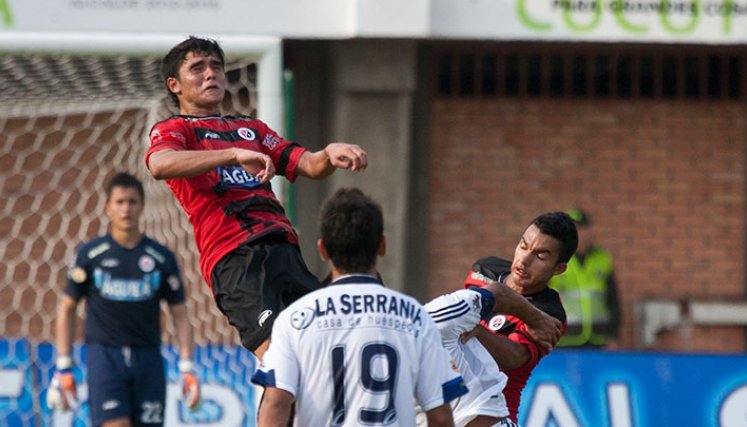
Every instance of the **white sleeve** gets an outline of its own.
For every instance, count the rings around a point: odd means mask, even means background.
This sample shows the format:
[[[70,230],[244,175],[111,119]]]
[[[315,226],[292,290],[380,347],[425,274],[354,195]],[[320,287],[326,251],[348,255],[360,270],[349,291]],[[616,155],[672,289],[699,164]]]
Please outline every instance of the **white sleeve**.
[[[424,320],[423,337],[423,345],[420,357],[417,384],[415,388],[416,400],[425,412],[452,400],[466,393],[467,389],[461,376],[456,368],[451,362],[448,352],[443,348],[439,334],[432,320],[426,316]]]
[[[283,315],[288,313],[282,311],[274,323],[272,331],[270,345],[264,356],[260,365],[252,378],[253,383],[266,387],[275,387],[287,391],[296,397],[299,386],[300,376],[300,366],[298,356],[294,350],[294,344],[290,333],[288,316]]]
[[[481,311],[482,307],[481,296],[478,292],[466,289],[462,289],[436,298],[424,306],[434,321],[441,335],[444,345],[453,345],[457,343],[461,335],[474,329],[479,323],[481,319]]]

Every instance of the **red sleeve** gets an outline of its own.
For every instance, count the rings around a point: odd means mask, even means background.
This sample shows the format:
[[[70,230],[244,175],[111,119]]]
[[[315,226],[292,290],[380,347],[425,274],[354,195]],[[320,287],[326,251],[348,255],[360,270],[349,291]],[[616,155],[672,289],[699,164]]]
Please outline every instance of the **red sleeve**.
[[[261,146],[264,153],[270,156],[276,168],[278,174],[285,176],[289,181],[294,182],[297,177],[296,169],[303,153],[307,151],[305,148],[297,144],[286,140],[281,137],[272,129],[263,122],[257,120],[261,141]]]
[[[539,346],[521,327],[507,336],[509,339],[524,346],[529,350],[530,356],[528,361],[524,366],[532,367],[536,366],[544,355],[544,353]]]
[[[149,168],[149,159],[152,154],[166,149],[181,150],[187,149],[187,138],[191,129],[184,125],[183,121],[176,119],[172,119],[160,122],[153,126],[150,132],[150,145],[145,155],[145,166]]]
[[[483,287],[489,283],[492,280],[478,272],[470,271],[465,279],[464,284],[464,288],[469,288],[467,287],[474,286]]]

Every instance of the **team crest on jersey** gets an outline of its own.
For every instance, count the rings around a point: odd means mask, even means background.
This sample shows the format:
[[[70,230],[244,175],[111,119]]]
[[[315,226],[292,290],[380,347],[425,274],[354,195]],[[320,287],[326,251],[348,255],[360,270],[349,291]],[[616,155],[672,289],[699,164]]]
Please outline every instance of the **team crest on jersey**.
[[[481,299],[480,295],[476,294],[469,299],[471,299],[470,303],[473,309],[478,309],[478,311],[481,307]]]
[[[505,325],[507,321],[506,317],[503,315],[496,315],[490,319],[489,324],[488,326],[490,330],[497,331],[501,330]]]
[[[155,261],[152,256],[146,255],[142,255],[138,261],[138,266],[144,273],[148,273],[154,270],[155,266]]]
[[[274,149],[279,143],[280,139],[276,136],[269,133],[263,138],[262,145],[264,146],[268,149],[270,150]]]
[[[311,323],[315,316],[315,311],[310,308],[305,308],[293,312],[290,317],[291,326],[299,330],[307,328]]]
[[[252,141],[256,139],[256,135],[254,131],[253,130],[248,128],[242,127],[237,130],[238,135],[243,139],[245,140]]]
[[[238,166],[232,167],[222,167],[216,169],[219,174],[222,182],[227,188],[252,188],[260,185],[261,181],[257,178],[247,172],[242,168]]]

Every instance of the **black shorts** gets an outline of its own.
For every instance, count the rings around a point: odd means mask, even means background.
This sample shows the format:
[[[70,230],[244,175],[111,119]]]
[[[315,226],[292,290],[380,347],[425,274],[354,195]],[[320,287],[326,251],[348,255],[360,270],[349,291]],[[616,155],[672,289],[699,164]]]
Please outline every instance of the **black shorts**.
[[[271,236],[240,247],[226,255],[217,263],[212,272],[212,289],[217,306],[228,319],[230,324],[238,330],[243,346],[252,351],[270,337],[273,322],[279,312],[296,300],[306,294],[321,287],[319,280],[308,270],[298,247],[285,241],[282,237]]]

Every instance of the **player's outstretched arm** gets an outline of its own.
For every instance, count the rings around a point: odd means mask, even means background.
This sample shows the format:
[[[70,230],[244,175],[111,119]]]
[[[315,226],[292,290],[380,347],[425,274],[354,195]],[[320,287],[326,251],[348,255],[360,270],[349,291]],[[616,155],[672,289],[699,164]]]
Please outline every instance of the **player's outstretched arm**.
[[[306,152],[301,156],[297,169],[297,174],[308,178],[317,179],[322,179],[327,177],[333,173],[335,169],[340,168],[355,171],[364,171],[368,165],[367,154],[362,148],[354,144],[340,143],[331,143],[322,150],[315,152]]]
[[[454,425],[451,406],[448,402],[444,404],[432,409],[426,412],[426,417],[428,422],[428,426],[433,427],[453,427]]]
[[[165,149],[152,154],[148,160],[148,168],[153,177],[160,180],[191,177],[202,174],[222,166],[240,166],[245,170],[259,179],[264,183],[271,179],[275,174],[275,168],[270,157],[263,153],[237,148],[230,148],[222,150],[181,150]]]
[[[285,427],[288,425],[294,398],[292,394],[287,391],[274,387],[265,387],[260,405],[258,417],[258,427]]]

